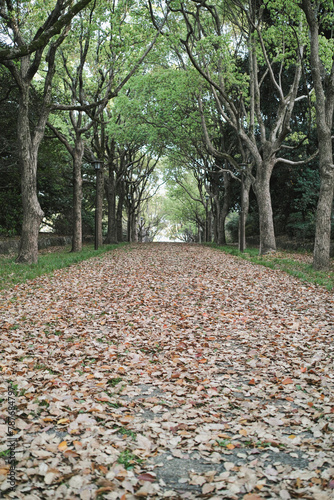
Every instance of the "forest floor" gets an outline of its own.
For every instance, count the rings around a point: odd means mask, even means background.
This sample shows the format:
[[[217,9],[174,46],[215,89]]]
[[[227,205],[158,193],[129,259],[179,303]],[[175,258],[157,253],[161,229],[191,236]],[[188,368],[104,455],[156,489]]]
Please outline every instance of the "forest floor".
[[[46,499],[194,499],[198,498],[259,500],[263,498],[325,500],[334,498],[334,295],[323,287],[302,282],[281,271],[264,267],[204,246],[160,243],[130,245],[1,291],[0,428],[0,497],[25,500]]]

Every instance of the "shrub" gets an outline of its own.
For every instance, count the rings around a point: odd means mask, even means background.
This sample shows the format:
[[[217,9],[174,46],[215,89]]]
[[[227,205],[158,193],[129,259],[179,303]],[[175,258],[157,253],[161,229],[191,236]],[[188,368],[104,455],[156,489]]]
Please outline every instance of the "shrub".
[[[315,235],[315,217],[313,213],[310,213],[304,218],[301,212],[300,212],[290,214],[286,228],[286,232],[289,237],[291,237],[302,240],[305,239],[313,239]]]

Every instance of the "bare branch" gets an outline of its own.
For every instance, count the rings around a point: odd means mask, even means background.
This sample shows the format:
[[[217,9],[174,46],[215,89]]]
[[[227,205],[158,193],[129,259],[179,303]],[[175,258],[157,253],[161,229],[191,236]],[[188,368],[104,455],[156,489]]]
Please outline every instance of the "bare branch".
[[[275,164],[280,163],[291,165],[293,166],[304,165],[309,162],[313,160],[319,153],[319,150],[317,150],[317,151],[307,158],[307,159],[299,161],[293,161],[283,158],[276,158],[275,163]]]

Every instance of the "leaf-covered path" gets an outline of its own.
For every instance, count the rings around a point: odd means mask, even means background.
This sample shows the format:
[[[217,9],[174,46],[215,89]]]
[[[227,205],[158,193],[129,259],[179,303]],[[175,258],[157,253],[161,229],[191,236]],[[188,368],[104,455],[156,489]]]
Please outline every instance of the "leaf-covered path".
[[[143,244],[118,249],[108,254],[17,286],[1,295],[1,328],[0,497],[17,499],[70,499],[201,498],[222,499],[301,498],[323,500],[334,498],[334,458],[333,341],[334,333],[333,294],[318,287],[306,285],[289,276],[201,246],[176,244]],[[15,489],[10,491],[8,457],[15,455],[17,462],[15,468]],[[16,448],[10,445],[8,408],[15,423]]]

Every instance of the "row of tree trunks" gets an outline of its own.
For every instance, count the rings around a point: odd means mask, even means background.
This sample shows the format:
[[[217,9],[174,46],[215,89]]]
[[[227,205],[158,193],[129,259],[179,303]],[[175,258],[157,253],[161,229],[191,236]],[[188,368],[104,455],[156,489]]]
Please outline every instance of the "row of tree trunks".
[[[96,212],[95,219],[95,241],[98,247],[103,244],[103,233],[102,229],[103,211],[103,199],[104,191],[106,191],[107,199],[108,228],[105,243],[110,244],[116,244],[123,241],[123,227],[122,220],[123,214],[124,196],[122,193],[117,197],[116,185],[114,172],[109,172],[109,177],[105,178],[103,170],[96,172],[96,204],[95,208]],[[82,251],[82,217],[81,213],[82,207],[82,185],[81,168],[76,168],[75,171],[76,172],[74,186],[73,213],[74,215],[72,252]],[[130,234],[133,236],[131,241],[135,241],[135,230],[132,229]],[[133,215],[130,219],[130,225],[133,226]]]

